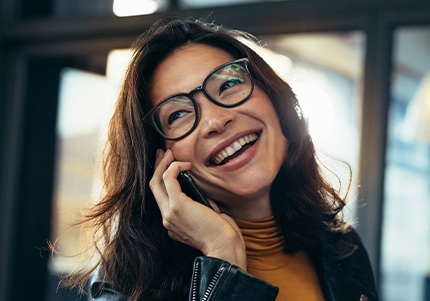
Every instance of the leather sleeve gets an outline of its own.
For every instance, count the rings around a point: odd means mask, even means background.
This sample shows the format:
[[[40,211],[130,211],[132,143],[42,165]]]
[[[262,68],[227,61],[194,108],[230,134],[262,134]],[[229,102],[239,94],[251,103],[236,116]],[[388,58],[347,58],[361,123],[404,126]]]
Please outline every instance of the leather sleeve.
[[[117,291],[112,288],[112,284],[106,279],[99,274],[99,270],[97,270],[91,281],[90,286],[90,296],[91,296],[90,300],[99,301],[128,301],[128,296],[122,293]]]
[[[274,301],[278,293],[278,288],[243,271],[237,267],[225,261],[214,258],[201,256],[196,258],[193,269],[193,273],[189,298],[190,301],[239,301],[243,300],[250,301]],[[109,280],[104,278],[97,270],[90,284],[90,290],[91,300],[98,301],[126,301],[128,296],[113,289]]]
[[[194,263],[193,273],[189,301],[199,301],[203,300],[212,301],[238,301],[242,300],[251,301],[271,301],[275,300],[279,289],[272,285],[243,271],[239,268],[225,261],[214,258],[201,256],[203,257],[197,257]]]

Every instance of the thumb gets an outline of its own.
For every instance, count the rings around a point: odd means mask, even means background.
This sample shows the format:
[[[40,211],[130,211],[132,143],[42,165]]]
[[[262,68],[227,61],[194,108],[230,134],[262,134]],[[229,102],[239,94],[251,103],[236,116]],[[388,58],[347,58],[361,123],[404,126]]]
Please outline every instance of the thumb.
[[[220,213],[221,217],[225,218],[223,219],[230,223],[233,227],[240,235],[242,238],[242,231],[241,233],[240,229],[234,220],[228,215],[224,213]]]
[[[210,204],[214,210],[216,212],[220,214],[221,212],[218,206],[214,200],[208,198],[208,200]]]

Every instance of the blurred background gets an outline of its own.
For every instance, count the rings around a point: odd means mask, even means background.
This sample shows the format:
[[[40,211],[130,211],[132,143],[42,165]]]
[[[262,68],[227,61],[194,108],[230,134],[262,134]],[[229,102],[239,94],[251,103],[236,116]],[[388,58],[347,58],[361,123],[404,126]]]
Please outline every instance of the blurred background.
[[[124,69],[129,59],[131,42],[155,21],[164,16],[175,16],[199,18],[229,27],[252,32],[261,42],[261,53],[291,85],[298,96],[323,162],[330,164],[330,157],[334,156],[352,163],[354,178],[345,217],[357,227],[369,253],[383,301],[430,301],[430,0],[293,0],[289,1],[231,0],[0,0],[0,300],[87,300],[86,296],[79,297],[76,291],[58,287],[58,276],[74,269],[79,259],[73,256],[81,250],[83,237],[79,227],[70,227],[81,219],[83,210],[98,200],[102,190],[100,179],[100,153]],[[58,250],[65,256],[52,256],[47,247],[48,241],[57,241]],[[330,166],[343,177],[346,172],[337,166]]]

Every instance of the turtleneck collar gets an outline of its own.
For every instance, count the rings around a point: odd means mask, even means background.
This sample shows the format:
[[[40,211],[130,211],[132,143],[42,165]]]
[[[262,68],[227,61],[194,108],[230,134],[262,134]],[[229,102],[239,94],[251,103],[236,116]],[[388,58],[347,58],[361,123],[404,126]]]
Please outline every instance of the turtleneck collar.
[[[259,220],[248,220],[234,219],[241,231],[245,242],[247,257],[247,271],[251,274],[279,287],[280,289],[277,300],[325,300],[319,284],[318,277],[314,268],[312,262],[306,252],[298,252],[291,254],[284,252],[284,239],[279,228],[278,229],[274,216]]]
[[[284,246],[283,245],[285,240],[280,231],[273,216],[259,220],[251,220],[253,221],[238,219],[234,219],[241,231],[245,242],[248,260],[263,256],[265,256],[283,253]]]

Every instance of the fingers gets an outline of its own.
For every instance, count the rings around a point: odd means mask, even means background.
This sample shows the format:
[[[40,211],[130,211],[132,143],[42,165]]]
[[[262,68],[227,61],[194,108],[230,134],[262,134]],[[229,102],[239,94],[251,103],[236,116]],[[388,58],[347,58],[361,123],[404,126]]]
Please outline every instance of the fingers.
[[[162,222],[170,238],[180,242],[198,248],[203,244],[192,237],[195,224],[194,217],[203,215],[199,211],[203,208],[194,208],[197,206],[203,206],[190,200],[186,194],[182,192],[181,186],[177,180],[179,172],[191,169],[191,162],[186,162],[174,161],[175,159],[171,150],[164,151],[158,150],[156,154],[155,167],[154,174],[149,184],[162,215]]]
[[[221,212],[216,202],[211,199],[208,199],[209,202],[212,207],[213,210],[218,213],[222,213]]]
[[[177,178],[179,172],[190,169],[192,163],[176,161],[170,149],[165,152],[159,150],[156,155],[155,168],[153,176],[150,182],[150,187],[161,212],[163,226],[165,227],[170,238],[190,246],[201,251],[207,256],[216,257],[230,262],[246,269],[246,258],[244,245],[242,236],[233,220],[224,214],[220,214],[219,208],[213,200],[209,200],[214,210],[212,210],[197,202],[192,201],[182,190]]]
[[[162,173],[164,172],[165,168],[162,167],[169,163],[167,163],[168,158],[168,153],[158,149],[156,154],[155,167],[154,173],[149,183],[149,186],[162,213],[165,209],[162,200],[166,198],[167,196],[164,185],[162,181]],[[162,162],[164,158],[164,164]]]
[[[153,176],[149,184],[150,188],[163,215],[163,216],[169,212],[174,204],[178,202],[178,199],[183,199],[184,195],[178,182],[177,177],[180,172],[191,168],[191,162],[184,162],[174,161],[175,159],[171,150],[163,151],[159,149],[156,154],[155,167]]]
[[[165,153],[162,149],[158,149],[156,155],[154,177],[162,179],[166,176],[162,175],[170,168],[168,167],[173,167],[173,173],[167,175],[168,178],[173,175],[175,179],[179,173],[179,172],[191,169],[191,162],[186,162],[174,161],[175,159],[172,151],[169,148]]]

